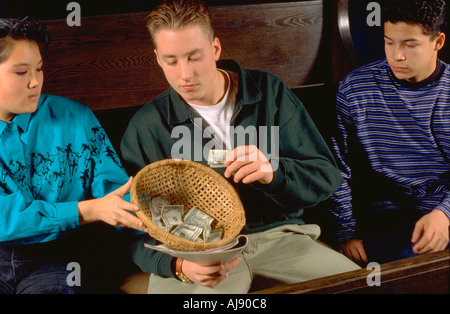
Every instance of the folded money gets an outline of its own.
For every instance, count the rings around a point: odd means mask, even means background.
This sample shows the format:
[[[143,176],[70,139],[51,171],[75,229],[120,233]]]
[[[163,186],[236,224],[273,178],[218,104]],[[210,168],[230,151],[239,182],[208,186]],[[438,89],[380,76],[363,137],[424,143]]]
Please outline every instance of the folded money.
[[[197,241],[197,240],[202,232],[202,228],[194,225],[191,225],[186,223],[182,223],[171,233],[181,238],[192,241]]]
[[[209,151],[208,160],[208,165],[212,168],[217,168],[226,167],[224,163],[226,159],[226,157],[229,152],[230,151],[224,150],[216,150],[212,149]]]
[[[166,231],[168,231],[163,223],[161,214],[162,212],[163,207],[167,205],[170,205],[170,202],[167,196],[168,195],[163,194],[151,200],[150,205],[150,210],[152,217],[152,219],[153,223],[162,229]]]
[[[164,222],[166,229],[167,230],[171,230],[182,223],[183,210],[184,206],[182,205],[164,205],[161,212],[162,221]]]
[[[203,242],[210,242],[219,241],[222,237],[223,230],[219,228],[213,230],[212,227],[215,219],[195,207],[193,207],[185,213],[183,205],[173,205],[171,204],[167,195],[163,194],[151,200],[150,204],[150,208],[153,223],[163,230],[171,233],[181,238],[192,241]]]
[[[194,207],[188,211],[184,217],[184,220],[186,223],[198,226],[202,228],[206,225],[211,225],[214,219],[208,215]]]

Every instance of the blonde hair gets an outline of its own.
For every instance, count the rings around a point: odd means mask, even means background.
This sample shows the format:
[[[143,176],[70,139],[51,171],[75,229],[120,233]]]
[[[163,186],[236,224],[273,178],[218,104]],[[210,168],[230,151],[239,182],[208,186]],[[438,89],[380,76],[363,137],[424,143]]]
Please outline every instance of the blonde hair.
[[[208,9],[204,2],[200,0],[175,0],[171,1],[165,1],[154,9],[147,17],[147,27],[150,33],[155,49],[156,45],[155,39],[158,32],[163,29],[170,30],[179,30],[185,27],[193,25],[198,25],[202,27],[211,42],[214,38],[214,31],[211,22],[211,17]]]

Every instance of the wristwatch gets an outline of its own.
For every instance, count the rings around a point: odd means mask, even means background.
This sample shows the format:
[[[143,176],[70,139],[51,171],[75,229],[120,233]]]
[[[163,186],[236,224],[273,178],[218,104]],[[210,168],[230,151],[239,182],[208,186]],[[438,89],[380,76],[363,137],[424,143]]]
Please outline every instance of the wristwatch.
[[[178,278],[180,281],[191,284],[193,283],[182,271],[182,264],[184,260],[181,258],[177,258],[176,261],[176,267],[175,274]]]

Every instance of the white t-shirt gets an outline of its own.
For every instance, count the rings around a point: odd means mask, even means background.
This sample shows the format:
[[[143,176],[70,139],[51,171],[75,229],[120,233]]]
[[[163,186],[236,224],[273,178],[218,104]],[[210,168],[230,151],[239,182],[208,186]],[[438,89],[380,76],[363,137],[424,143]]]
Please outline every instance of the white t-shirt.
[[[231,149],[230,126],[232,116],[235,104],[232,97],[230,97],[230,89],[231,83],[229,74],[225,71],[219,69],[219,71],[223,72],[228,82],[228,87],[225,95],[220,102],[212,106],[200,106],[192,104],[189,104],[203,119],[208,125],[209,130],[212,132],[211,136],[215,141],[216,145],[215,149],[224,149],[229,150]]]

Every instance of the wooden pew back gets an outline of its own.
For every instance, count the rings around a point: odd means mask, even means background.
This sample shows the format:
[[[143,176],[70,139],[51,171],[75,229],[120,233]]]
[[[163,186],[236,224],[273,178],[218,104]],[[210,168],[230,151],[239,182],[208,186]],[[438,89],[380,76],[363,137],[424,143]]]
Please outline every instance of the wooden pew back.
[[[45,22],[52,37],[52,44],[45,58],[46,81],[43,92],[57,94],[75,99],[88,105],[94,110],[99,110],[139,106],[145,104],[169,87],[162,72],[157,63],[150,37],[145,25],[145,18],[149,12],[89,17],[83,18],[81,27],[69,27],[64,20],[53,20]],[[222,58],[233,58],[245,67],[266,70],[278,75],[292,88],[305,84],[311,74],[318,56],[321,41],[323,8],[322,1],[301,1],[292,3],[226,6],[210,7],[216,33],[221,42],[223,51]]]

